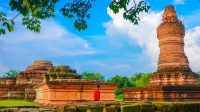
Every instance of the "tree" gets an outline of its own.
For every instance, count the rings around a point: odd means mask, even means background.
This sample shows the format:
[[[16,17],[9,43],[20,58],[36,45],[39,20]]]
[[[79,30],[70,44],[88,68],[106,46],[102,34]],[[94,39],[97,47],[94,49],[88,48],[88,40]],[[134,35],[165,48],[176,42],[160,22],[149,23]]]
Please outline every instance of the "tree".
[[[137,73],[133,75],[130,79],[132,84],[136,86],[137,87],[143,87],[148,86],[149,82],[149,79],[152,74],[153,73]]]
[[[196,73],[198,74],[196,75],[198,75],[197,78],[197,83],[200,84],[200,71]]]
[[[103,82],[105,82],[105,78],[102,74],[98,73],[87,72],[83,72],[82,74],[82,78],[88,80],[95,80]]]
[[[109,82],[117,83],[118,84],[118,88],[116,89],[115,94],[117,98],[117,100],[123,100],[123,97],[122,88],[130,87],[134,87],[134,85],[130,82],[130,78],[128,77],[122,77],[118,75],[115,76],[110,79],[106,81]]]
[[[15,78],[19,75],[20,71],[15,69],[11,69],[5,73],[6,76],[5,77],[11,78]]]
[[[118,83],[119,84],[119,88],[128,87],[130,87],[135,86],[130,82],[129,78],[130,79],[129,77],[124,77],[117,75],[111,78],[112,79],[107,80],[107,82],[111,82]]]
[[[4,34],[7,32],[12,32],[14,31],[15,19],[20,15],[22,15],[22,24],[29,30],[36,32],[40,32],[41,26],[41,20],[44,20],[50,18],[54,18],[55,16],[55,6],[60,0],[10,0],[9,5],[11,9],[12,12],[17,12],[17,13],[14,17],[10,18],[8,18],[6,14],[2,12],[0,12],[0,35]],[[63,7],[60,8],[60,13],[65,17],[70,19],[74,18],[74,26],[78,31],[84,30],[88,27],[87,23],[87,19],[91,18],[90,17],[89,11],[92,7],[95,0],[72,0],[72,2],[66,2]],[[134,25],[137,25],[140,19],[138,15],[142,12],[148,12],[149,8],[150,8],[145,1],[141,0],[138,4],[135,0],[132,0],[133,4],[132,5],[130,0],[112,0],[112,1],[109,6],[109,7],[115,14],[119,12],[122,8],[124,11],[123,15],[124,19],[131,21]],[[131,4],[131,8],[127,7]]]
[[[119,86],[118,87],[116,90],[115,95],[116,93],[117,100],[123,100],[123,96],[124,97],[122,92],[122,88],[135,87],[143,87],[148,86],[149,82],[149,79],[152,74],[153,73],[137,73],[135,74],[131,77],[122,77],[118,75],[115,76],[108,80],[106,81],[109,82],[118,83]]]

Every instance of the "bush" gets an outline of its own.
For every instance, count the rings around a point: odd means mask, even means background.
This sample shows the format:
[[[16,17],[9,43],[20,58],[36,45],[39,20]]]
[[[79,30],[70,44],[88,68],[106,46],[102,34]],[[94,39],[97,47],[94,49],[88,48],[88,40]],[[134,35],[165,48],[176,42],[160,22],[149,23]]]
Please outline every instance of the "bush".
[[[133,105],[120,106],[121,110],[121,112],[140,112],[140,106],[138,105],[133,104]]]
[[[15,78],[19,75],[20,71],[15,69],[11,69],[9,70],[4,74],[6,75],[2,77]]]
[[[97,80],[103,82],[105,82],[105,78],[104,75],[103,75],[99,73],[83,72],[82,74],[82,78],[88,80]]]

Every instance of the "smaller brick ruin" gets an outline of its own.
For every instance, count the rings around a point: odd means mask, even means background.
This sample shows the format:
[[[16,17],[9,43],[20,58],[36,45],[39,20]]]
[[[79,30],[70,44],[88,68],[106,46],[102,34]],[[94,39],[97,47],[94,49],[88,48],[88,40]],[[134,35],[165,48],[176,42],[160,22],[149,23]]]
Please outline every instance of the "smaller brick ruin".
[[[25,71],[20,72],[20,73],[17,78],[1,78],[0,81],[0,99],[19,99],[34,100],[39,103],[42,104],[62,104],[67,102],[80,101],[93,101],[93,92],[97,85],[100,85],[101,96],[101,100],[104,101],[114,101],[115,99],[115,90],[117,87],[117,85],[113,83],[105,83],[94,80],[85,80],[81,79],[81,75],[78,75],[75,70],[69,68],[71,67],[67,66],[53,66],[52,62],[50,61],[42,60],[38,60],[33,62],[33,65],[27,67]]]
[[[20,72],[20,73],[17,78],[0,78],[0,99],[19,99],[34,100],[35,98],[35,90],[32,88],[36,85],[43,83],[45,74],[47,74],[49,69],[55,68],[54,67],[51,61],[39,60],[35,61],[34,61],[33,65],[30,66],[25,69],[27,70]]]
[[[50,70],[48,74],[45,75],[45,77],[46,83],[45,83],[35,86],[36,95],[36,99],[35,101],[41,104],[64,104],[68,102],[89,101],[94,101],[94,89],[95,91],[97,85],[100,85],[100,90],[101,94],[100,96],[101,101],[114,101],[115,99],[115,90],[117,87],[117,85],[113,83],[107,83],[101,82],[94,80],[87,80],[81,79],[81,76],[76,73],[76,71],[71,69],[67,66],[59,66],[55,68]]]
[[[47,83],[36,86],[36,102],[37,102],[41,104],[63,104],[71,102],[77,102],[82,101],[80,102],[89,101],[94,101],[94,90],[96,89],[96,85],[98,84],[102,85],[100,87],[101,97],[101,101],[115,101],[115,90],[117,87],[117,85],[115,84],[106,83],[98,82],[95,80],[88,80],[90,81],[79,79],[68,79],[70,80],[51,81],[47,82]]]

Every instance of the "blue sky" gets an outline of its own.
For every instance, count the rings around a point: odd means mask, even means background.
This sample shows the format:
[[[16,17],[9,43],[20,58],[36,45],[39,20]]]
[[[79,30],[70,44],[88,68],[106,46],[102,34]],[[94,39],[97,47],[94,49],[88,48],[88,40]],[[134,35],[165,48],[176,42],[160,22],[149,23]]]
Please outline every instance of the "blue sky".
[[[108,78],[109,78],[115,75],[130,76],[138,72],[152,72],[156,71],[158,54],[159,54],[158,41],[156,37],[156,28],[161,22],[163,9],[167,5],[174,5],[179,16],[186,28],[185,45],[185,51],[190,63],[192,70],[196,72],[200,70],[200,1],[196,0],[147,0],[151,7],[150,12],[141,14],[141,20],[138,26],[133,26],[130,22],[123,20],[122,15],[123,11],[116,15],[114,14],[107,8],[110,2],[109,0],[96,0],[94,6],[90,11],[91,17],[88,21],[88,30],[79,32],[73,28],[73,20],[67,19],[61,16],[57,10],[55,19],[50,19],[42,22],[42,28],[41,33],[37,34],[29,31],[23,26],[20,23],[20,16],[17,20],[15,30],[13,33],[8,33],[5,35],[0,37],[0,75],[3,75],[8,69],[13,68],[23,70],[28,66],[32,64],[33,61],[38,59],[51,60],[56,65],[67,65],[81,73],[85,71],[94,72],[99,72],[103,74]],[[11,18],[16,12],[9,12],[8,1],[0,1],[0,11],[6,12]],[[65,3],[60,2],[56,7],[58,9]]]

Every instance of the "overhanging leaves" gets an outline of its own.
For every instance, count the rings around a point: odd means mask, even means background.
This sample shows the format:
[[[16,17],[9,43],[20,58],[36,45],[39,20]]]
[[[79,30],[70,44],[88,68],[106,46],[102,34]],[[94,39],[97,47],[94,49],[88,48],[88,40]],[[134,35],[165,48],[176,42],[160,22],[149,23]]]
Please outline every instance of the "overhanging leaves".
[[[56,2],[57,4],[59,0],[10,0],[9,5],[11,9],[11,11],[15,11],[19,13],[11,19],[7,19],[6,15],[4,13],[0,13],[0,35],[5,34],[7,31],[10,32],[14,31],[14,21],[19,15],[23,15],[22,24],[24,25],[28,28],[26,29],[36,32],[40,32],[41,26],[41,20],[44,20],[48,18],[52,18],[55,17],[55,8]],[[88,25],[87,26],[87,21],[90,17],[89,11],[92,7],[95,0],[72,0],[72,2],[67,2],[60,10],[60,11],[63,16],[67,18],[74,19],[74,27],[79,31],[87,29]],[[144,12],[148,12],[149,8],[150,8],[146,3],[145,1],[140,1],[137,5],[135,1],[136,0],[132,0],[134,4],[131,8],[127,8],[129,7],[131,1],[129,0],[112,0],[111,4],[109,6],[110,8],[115,14],[119,12],[120,9],[123,9],[125,11],[123,15],[124,19],[131,21],[134,25],[137,25],[140,19],[139,17],[139,13]]]
[[[13,32],[14,30],[14,21],[12,20],[7,20],[6,15],[7,14],[1,13],[0,13],[0,24],[1,22],[0,29],[0,35],[2,35],[6,33],[6,28],[8,31],[9,32]]]
[[[61,14],[65,17],[70,18],[76,18],[74,22],[74,27],[79,30],[79,31],[84,30],[87,28],[87,24],[86,19],[89,19],[90,18],[90,14],[88,12],[90,8],[91,10],[92,6],[92,2],[96,0],[74,0],[73,2],[69,3],[67,3],[64,7],[60,9]]]
[[[138,25],[139,20],[140,22],[139,14],[142,12],[148,12],[148,11],[150,7],[145,1],[141,1],[137,4],[136,5],[135,0],[133,0],[133,4],[134,3],[132,7],[128,9],[127,8],[130,2],[130,0],[113,0],[109,6],[109,7],[115,14],[120,12],[118,11],[121,9],[123,9],[125,12],[123,14],[124,19],[128,20],[134,24],[134,25]]]
[[[27,28],[28,29],[35,32],[40,32],[41,25],[40,27],[41,22],[36,18],[34,17],[26,16],[21,20],[23,20],[22,24],[26,26]]]

